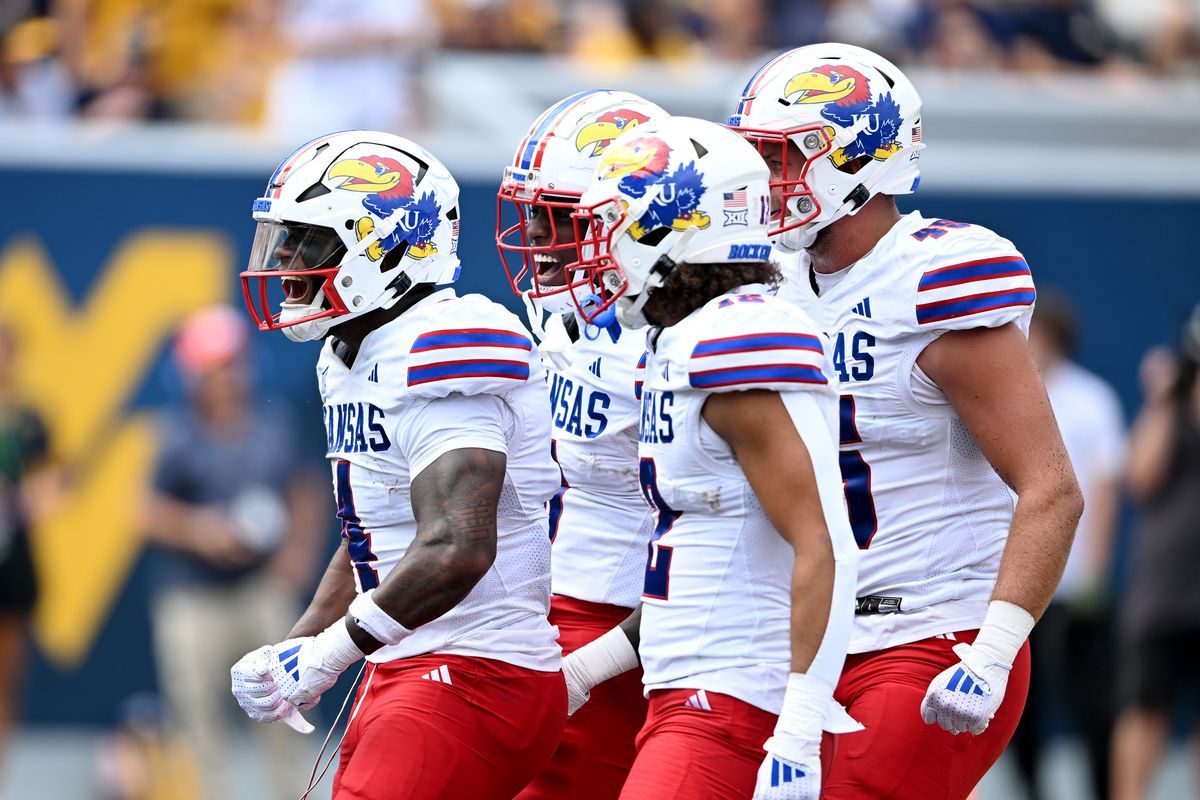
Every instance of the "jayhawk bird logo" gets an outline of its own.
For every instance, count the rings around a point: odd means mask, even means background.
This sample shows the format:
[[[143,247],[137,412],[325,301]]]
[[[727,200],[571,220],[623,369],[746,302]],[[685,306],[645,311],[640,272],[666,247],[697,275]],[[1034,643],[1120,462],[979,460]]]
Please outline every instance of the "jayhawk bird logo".
[[[648,233],[662,227],[670,227],[678,232],[691,228],[703,229],[710,225],[710,217],[697,209],[706,189],[695,161],[682,164],[668,174],[670,147],[661,139],[654,137],[638,137],[608,151],[599,168],[599,179],[619,179],[618,188],[627,196],[637,199],[644,197],[652,188],[659,187],[648,208],[629,229],[630,235],[639,240]]]
[[[378,240],[368,248],[367,255],[372,260],[379,260],[389,251],[404,241],[408,241],[407,256],[418,260],[438,252],[432,240],[439,225],[441,208],[433,192],[426,192],[418,199],[414,199],[414,181],[412,173],[395,159],[370,154],[361,158],[347,158],[336,163],[330,168],[329,179],[346,178],[337,188],[366,193],[361,205],[380,219],[398,214],[397,226],[391,234]],[[370,216],[363,216],[355,224],[356,235],[360,241],[374,230],[375,224]]]
[[[580,130],[576,138],[575,145],[578,151],[582,153],[589,145],[592,149],[587,153],[590,158],[603,154],[615,138],[625,131],[649,120],[647,115],[628,109],[618,109],[606,112]]]
[[[854,141],[831,154],[834,162],[838,166],[867,154],[878,160],[885,160],[900,149],[898,140],[902,119],[899,106],[888,91],[873,103],[868,79],[860,71],[841,65],[826,64],[792,77],[785,86],[784,100],[792,104],[824,104],[820,115],[840,128],[852,128],[861,120],[866,119],[866,125]],[[835,135],[834,129],[827,126],[826,131],[832,140]]]

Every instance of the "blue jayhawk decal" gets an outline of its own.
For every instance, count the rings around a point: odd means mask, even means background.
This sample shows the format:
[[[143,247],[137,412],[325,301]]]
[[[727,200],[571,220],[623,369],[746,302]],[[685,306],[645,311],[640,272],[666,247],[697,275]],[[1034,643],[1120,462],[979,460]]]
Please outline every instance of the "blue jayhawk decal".
[[[432,240],[440,222],[441,208],[433,192],[426,192],[418,199],[414,199],[414,181],[412,173],[395,159],[373,155],[357,158],[348,158],[335,163],[330,170],[328,178],[346,178],[337,188],[346,190],[367,193],[362,202],[363,206],[381,220],[398,213],[398,224],[392,233],[371,245],[366,252],[370,260],[379,260],[390,250],[404,241],[408,242],[407,256],[416,259],[426,258],[438,251]],[[360,241],[374,230],[374,220],[369,216],[364,216],[356,222],[355,231]]]
[[[609,148],[599,168],[600,179],[619,179],[618,188],[631,198],[642,198],[652,187],[659,186],[661,190],[644,214],[628,230],[636,240],[651,232],[664,226],[680,232],[691,228],[704,229],[710,225],[710,217],[697,209],[706,190],[701,175],[694,161],[681,165],[668,174],[670,147],[658,137],[647,136],[633,139],[621,146]]]
[[[831,154],[834,163],[839,166],[867,154],[877,160],[885,160],[900,149],[898,139],[902,121],[899,105],[894,101],[890,92],[882,94],[877,101],[873,102],[868,79],[860,72],[846,66],[826,64],[792,77],[785,86],[784,99],[793,104],[822,104],[821,116],[842,128],[851,128],[865,117],[867,124],[854,141]],[[835,132],[830,126],[825,130],[832,140]]]

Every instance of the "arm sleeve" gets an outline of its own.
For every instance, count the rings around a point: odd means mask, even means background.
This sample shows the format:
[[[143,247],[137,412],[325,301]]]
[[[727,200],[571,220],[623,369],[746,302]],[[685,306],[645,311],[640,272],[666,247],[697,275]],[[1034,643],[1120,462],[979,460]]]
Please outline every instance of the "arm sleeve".
[[[414,478],[443,454],[456,449],[477,448],[508,454],[507,434],[512,424],[512,412],[500,397],[488,394],[469,396],[456,394],[416,405],[401,416],[396,427],[395,438],[409,463],[410,476]]]
[[[837,685],[849,645],[855,607],[858,551],[848,520],[838,464],[838,448],[816,398],[809,392],[792,392],[780,393],[794,425],[809,452],[835,560],[834,586],[828,622],[820,647],[806,674],[818,678],[832,687]]]

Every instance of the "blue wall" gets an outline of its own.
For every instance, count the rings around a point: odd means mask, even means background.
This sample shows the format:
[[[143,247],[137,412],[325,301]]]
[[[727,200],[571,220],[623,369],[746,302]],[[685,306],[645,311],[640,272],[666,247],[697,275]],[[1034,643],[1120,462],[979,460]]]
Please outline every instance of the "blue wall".
[[[1185,311],[1200,298],[1200,272],[1192,256],[1190,226],[1200,221],[1200,199],[1156,200],[1075,197],[965,196],[938,193],[931,186],[918,197],[925,215],[969,221],[990,227],[1013,240],[1025,253],[1040,288],[1060,289],[1076,302],[1083,328],[1081,362],[1116,385],[1129,415],[1137,409],[1136,371],[1140,355],[1153,344],[1170,342]],[[220,231],[236,256],[228,265],[230,299],[241,297],[236,275],[248,250],[253,230],[248,208],[262,186],[261,178],[11,170],[0,170],[0,185],[21,189],[0,194],[0,254],[15,237],[34,235],[47,250],[75,304],[84,303],[111,251],[130,233],[150,226]],[[109,722],[122,698],[154,685],[142,564],[123,588],[89,655],[79,668],[63,672],[41,659],[30,676],[25,714],[30,722]],[[255,341],[262,383],[274,393],[291,398],[308,430],[314,453],[319,452],[323,434],[312,377],[316,346],[291,344],[280,335],[261,335]],[[515,307],[492,245],[495,205],[493,186],[472,183],[463,188],[462,290],[482,292]],[[133,396],[132,407],[153,407],[178,396],[177,382],[162,356]],[[128,312],[136,315],[142,303],[154,302],[155,286],[150,286]],[[161,264],[161,281],[172,281],[172,264]]]

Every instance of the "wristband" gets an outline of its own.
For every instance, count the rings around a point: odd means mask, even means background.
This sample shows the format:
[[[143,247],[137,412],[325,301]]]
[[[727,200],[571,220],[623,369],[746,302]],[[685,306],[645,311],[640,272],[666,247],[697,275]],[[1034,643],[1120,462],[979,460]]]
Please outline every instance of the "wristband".
[[[374,588],[358,595],[349,606],[348,614],[362,630],[384,645],[395,645],[413,633],[385,612],[375,603],[373,596]]]
[[[1007,601],[991,600],[985,619],[972,646],[1007,669],[1011,668],[1021,647],[1028,638],[1035,623],[1033,616],[1023,608]]]
[[[317,651],[320,665],[334,668],[339,672],[343,671],[356,662],[364,658],[364,654],[353,641],[348,630],[344,619],[339,619],[314,638],[314,645]]]
[[[638,666],[638,654],[621,628],[617,627],[568,655],[563,670],[569,669],[574,680],[588,691],[595,686]]]
[[[809,674],[793,672],[789,674],[783,705],[774,731],[776,736],[793,738],[809,742],[820,741],[822,733],[834,690],[829,684]]]

